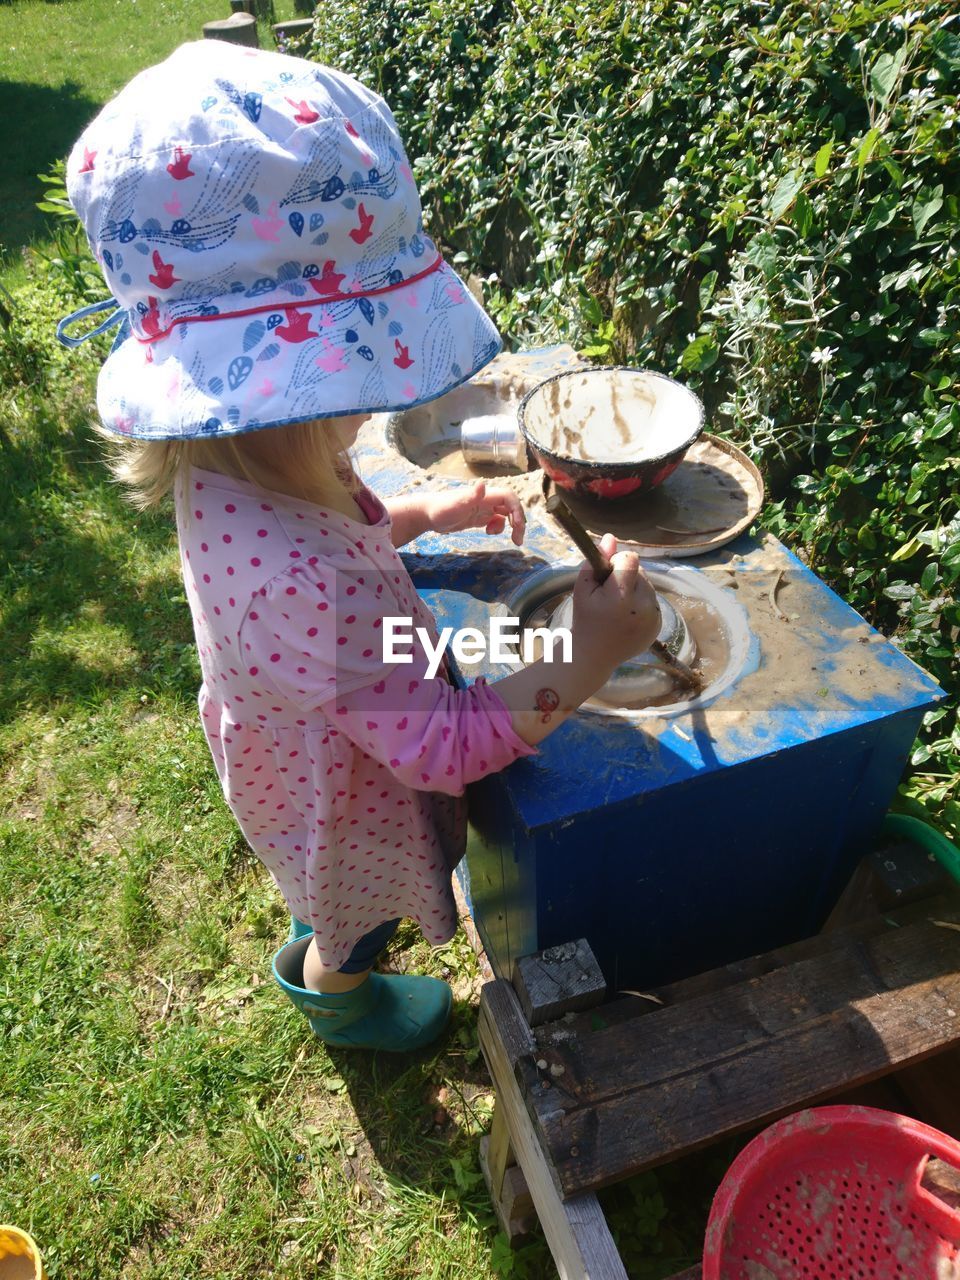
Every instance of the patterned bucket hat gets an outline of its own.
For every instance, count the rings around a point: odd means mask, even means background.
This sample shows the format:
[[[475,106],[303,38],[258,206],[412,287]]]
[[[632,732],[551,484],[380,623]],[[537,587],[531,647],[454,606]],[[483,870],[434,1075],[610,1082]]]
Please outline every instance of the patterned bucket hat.
[[[67,189],[114,297],[61,320],[57,335],[70,346],[119,322],[121,329],[99,376],[97,405],[105,427],[123,435],[159,440],[239,433],[274,425],[344,414],[406,409],[438,397],[469,378],[496,355],[502,343],[491,321],[424,232],[418,193],[393,117],[383,99],[345,74],[293,57],[211,40],[182,45],[166,61],[139,74],[106,106],[80,137],[67,163]],[[66,333],[73,323],[109,308],[109,318],[79,338]]]

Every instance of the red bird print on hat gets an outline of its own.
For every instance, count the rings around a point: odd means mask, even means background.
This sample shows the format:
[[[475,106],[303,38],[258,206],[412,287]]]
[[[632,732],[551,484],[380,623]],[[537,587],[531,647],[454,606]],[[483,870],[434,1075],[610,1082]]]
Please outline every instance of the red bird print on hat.
[[[409,368],[415,361],[409,356],[409,347],[400,344],[399,339],[395,339],[395,347],[398,353],[393,362],[398,368],[405,369]]]
[[[335,268],[336,264],[334,260],[327,260],[324,264],[320,278],[310,277],[309,283],[315,292],[323,296],[339,294],[340,290],[340,285],[345,277],[344,273],[336,273]]]
[[[320,336],[309,329],[310,315],[306,312],[299,312],[293,307],[284,308],[287,321],[286,325],[278,325],[274,331],[280,338],[289,343],[299,343]]]
[[[180,146],[175,148],[175,160],[167,165],[167,170],[175,180],[183,180],[196,175],[189,169],[189,164],[192,157],[192,153],[185,153]]]
[[[305,100],[296,101],[288,97],[287,102],[297,110],[293,118],[297,123],[305,125],[315,123],[319,118],[319,113],[309,106]]]
[[[83,164],[78,171],[81,173],[88,173],[94,171],[94,160],[98,151],[92,151],[84,147],[84,157]]]
[[[354,138],[359,138],[359,135],[350,120],[345,120],[345,127],[348,134]]]
[[[173,263],[164,263],[158,251],[154,251],[152,257],[155,273],[148,276],[149,280],[160,290],[170,289],[175,283],[179,282],[179,278],[175,277]]]
[[[151,337],[159,336],[161,329],[161,323],[157,297],[148,296],[148,310],[142,319],[142,328],[145,334]],[[151,358],[149,351],[147,359]]]
[[[358,208],[358,213],[359,223],[358,227],[350,230],[349,234],[351,239],[358,245],[363,244],[372,234],[371,228],[374,221],[374,216],[366,212],[364,204],[361,202]]]

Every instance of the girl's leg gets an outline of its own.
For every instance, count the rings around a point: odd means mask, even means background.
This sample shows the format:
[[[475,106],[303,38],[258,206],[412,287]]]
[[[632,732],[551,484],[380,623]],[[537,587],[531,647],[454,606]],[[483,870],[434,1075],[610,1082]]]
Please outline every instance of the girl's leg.
[[[304,957],[303,968],[303,985],[305,989],[327,994],[334,994],[353,990],[366,980],[377,959],[395,933],[400,921],[396,919],[382,923],[365,936],[356,944],[344,965],[338,970],[330,969],[322,965],[317,952],[315,941],[311,940]]]

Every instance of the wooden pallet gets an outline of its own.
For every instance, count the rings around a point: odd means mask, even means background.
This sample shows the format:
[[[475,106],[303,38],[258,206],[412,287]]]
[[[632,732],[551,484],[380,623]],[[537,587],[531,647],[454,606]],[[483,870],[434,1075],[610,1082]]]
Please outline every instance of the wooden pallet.
[[[869,870],[852,884],[861,906],[837,912],[839,927],[805,941],[640,995],[625,995],[583,1008],[592,959],[582,943],[545,953],[518,967],[513,984],[495,980],[481,989],[480,1043],[495,1085],[497,1104],[483,1165],[502,1226],[510,1237],[529,1232],[537,1215],[563,1280],[627,1280],[595,1194],[599,1189],[703,1147],[720,1138],[758,1128],[780,1116],[909,1067],[922,1091],[924,1060],[960,1047],[960,890],[931,875],[906,889],[899,878]],[[576,997],[581,1008],[564,1011],[563,990]],[[696,1280],[699,1266],[675,1280]]]

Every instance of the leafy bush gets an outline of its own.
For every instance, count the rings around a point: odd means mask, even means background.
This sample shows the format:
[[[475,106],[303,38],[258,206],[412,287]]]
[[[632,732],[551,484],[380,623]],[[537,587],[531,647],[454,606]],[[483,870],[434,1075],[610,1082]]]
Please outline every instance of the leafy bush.
[[[55,162],[48,174],[39,175],[39,180],[46,188],[43,199],[36,205],[40,211],[55,216],[51,229],[51,243],[48,249],[39,247],[34,250],[34,256],[49,275],[57,279],[63,292],[78,304],[100,300],[104,297],[105,287],[102,272],[92,253],[85,232],[70,203],[66,187],[66,161],[61,159]]]
[[[764,518],[863,614],[897,641],[951,691],[952,705],[930,717],[910,793],[960,833],[960,729],[957,725],[960,529],[956,471],[960,458],[960,406],[955,388],[960,344],[958,89],[960,85],[960,18],[949,0],[802,0],[777,6],[746,0],[578,5],[568,2],[346,0],[318,23],[312,55],[374,83],[391,104],[410,151],[433,232],[486,284],[488,305],[514,344],[565,338],[595,357],[674,371],[703,395],[714,429],[746,446],[766,466],[772,499]]]

